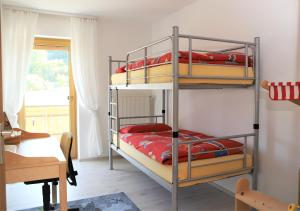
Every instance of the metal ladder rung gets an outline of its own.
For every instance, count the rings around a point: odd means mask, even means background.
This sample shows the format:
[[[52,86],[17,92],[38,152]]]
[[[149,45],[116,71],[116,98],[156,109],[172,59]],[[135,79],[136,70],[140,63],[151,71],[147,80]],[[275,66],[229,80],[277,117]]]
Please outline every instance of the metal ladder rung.
[[[119,133],[115,130],[111,129],[110,131],[116,134],[117,134]]]

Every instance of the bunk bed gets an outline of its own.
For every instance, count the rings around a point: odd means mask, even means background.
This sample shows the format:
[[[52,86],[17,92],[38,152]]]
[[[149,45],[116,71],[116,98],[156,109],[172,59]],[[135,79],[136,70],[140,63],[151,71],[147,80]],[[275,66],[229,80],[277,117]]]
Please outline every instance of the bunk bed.
[[[172,193],[172,210],[178,210],[178,189],[198,184],[217,180],[248,173],[252,173],[252,188],[257,189],[258,151],[259,127],[259,38],[255,38],[253,42],[247,42],[181,34],[178,27],[174,26],[172,35],[168,36],[137,49],[127,53],[126,60],[114,60],[109,56],[109,102],[108,106],[109,124],[109,161],[110,169],[113,169],[113,160],[112,153],[115,151]],[[254,117],[253,126],[249,133],[218,137],[211,136],[196,132],[179,129],[178,124],[179,90],[184,89],[206,89],[208,88],[252,88],[254,92]],[[162,114],[146,116],[119,116],[119,90],[162,90]],[[233,47],[228,47],[216,50],[195,49],[194,41],[206,41],[236,45]],[[166,42],[170,43],[172,51],[154,57],[149,55],[150,49]],[[172,127],[166,125],[168,109],[166,105],[167,92],[171,94],[171,104]],[[151,123],[140,125],[129,125],[123,124],[124,120],[131,120],[133,119],[148,119]],[[158,145],[152,146],[151,150],[147,149],[149,143],[153,144],[157,139],[160,145],[165,150],[160,150],[160,154],[154,156],[153,151],[159,151]],[[188,50],[184,51],[179,48],[179,43],[181,39],[188,41]],[[143,53],[142,58],[131,58],[134,54]],[[167,162],[157,158],[165,156],[167,151]],[[248,141],[254,141],[249,151]],[[202,149],[199,151],[194,151],[197,147]],[[116,73],[112,72],[116,67]],[[151,140],[145,144],[145,140]]]

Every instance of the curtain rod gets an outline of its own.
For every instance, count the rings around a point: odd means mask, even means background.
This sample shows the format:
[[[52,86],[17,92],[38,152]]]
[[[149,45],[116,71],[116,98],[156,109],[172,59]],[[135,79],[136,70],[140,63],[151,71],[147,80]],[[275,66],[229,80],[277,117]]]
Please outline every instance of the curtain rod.
[[[11,5],[5,5],[4,3],[3,8],[19,10],[34,12],[41,14],[46,14],[50,15],[63,16],[75,17],[82,18],[97,18],[97,16],[87,15],[74,14],[70,13],[62,12],[52,11],[37,9],[30,8],[24,7],[15,6]]]

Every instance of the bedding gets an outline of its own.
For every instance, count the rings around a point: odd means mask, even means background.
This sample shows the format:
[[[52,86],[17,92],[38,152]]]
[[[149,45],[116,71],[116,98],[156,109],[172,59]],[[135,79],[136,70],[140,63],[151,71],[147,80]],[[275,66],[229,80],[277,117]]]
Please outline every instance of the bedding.
[[[169,131],[153,132],[129,133],[120,133],[120,140],[132,146],[136,149],[159,163],[168,165],[172,164],[172,132],[170,129]],[[225,140],[212,141],[193,144],[191,150],[194,155],[192,155],[192,160],[205,159],[243,153],[243,144],[239,142],[232,140],[227,140],[223,139]],[[179,142],[183,142],[208,138],[213,138],[213,136],[209,136],[202,133],[185,130],[180,129],[179,132]],[[183,162],[187,161],[188,157],[188,145],[184,144],[178,144],[178,161]],[[202,153],[196,155],[195,153]]]
[[[230,53],[226,54],[220,53],[200,53],[192,52],[192,63],[216,64],[229,65],[237,65],[241,66],[245,65],[245,55],[240,53]],[[153,65],[162,65],[168,63],[170,63],[172,59],[172,54],[173,53],[169,52],[154,58],[149,58],[148,57],[146,66]],[[129,64],[128,65],[128,71],[132,71],[143,68],[145,64],[145,61],[146,60],[142,59]],[[179,51],[178,53],[179,63],[189,64],[189,52],[187,51]],[[126,72],[126,65],[124,65],[118,68],[117,68],[115,72],[118,73],[122,73]],[[252,66],[252,60],[250,56],[248,58],[248,62],[249,66]]]
[[[192,169],[191,170],[191,174],[192,178],[203,177],[203,178],[188,182],[180,182],[179,187],[191,186],[191,185],[213,181],[250,172],[253,165],[252,160],[252,155],[247,153],[246,158],[246,167],[249,168],[242,171],[241,170],[244,164],[243,162],[244,154],[233,154],[235,155],[230,155],[207,159],[195,160],[191,162]],[[141,152],[137,150],[134,146],[130,145],[123,141],[120,141],[119,145],[119,149],[131,157],[163,179],[172,184],[172,165],[165,165],[160,163]],[[178,165],[178,179],[183,180],[188,178],[188,162],[179,162]],[[113,134],[113,142],[116,147],[117,145],[117,134]]]

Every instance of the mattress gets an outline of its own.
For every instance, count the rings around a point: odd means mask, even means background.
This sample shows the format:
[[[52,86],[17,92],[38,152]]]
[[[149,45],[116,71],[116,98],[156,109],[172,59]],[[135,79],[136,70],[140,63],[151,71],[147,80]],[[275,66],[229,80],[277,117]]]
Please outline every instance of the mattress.
[[[190,182],[183,182],[179,183],[179,187],[191,186],[191,185],[213,181],[251,172],[248,170],[240,171],[237,173],[229,173],[231,172],[240,170],[243,166],[243,154],[237,154],[233,155],[229,155],[221,157],[198,160],[192,161],[191,164],[193,168],[191,174],[192,178],[201,177],[205,178],[197,180]],[[132,146],[120,140],[119,146],[122,151],[137,161],[163,179],[169,183],[172,183],[172,165],[164,165],[152,159],[136,149]],[[179,180],[187,179],[188,162],[182,162],[178,164],[178,176]],[[252,157],[249,153],[246,156],[246,167],[249,168],[253,167],[252,161]],[[117,136],[118,135],[114,134],[113,139],[113,143],[117,146]],[[218,174],[223,174],[225,175],[212,176]]]
[[[192,65],[192,76],[203,77],[215,77],[220,79],[193,79],[181,78],[178,80],[179,84],[206,84],[229,85],[250,85],[254,82],[252,79],[245,79],[240,80],[230,79],[222,79],[222,77],[240,78],[244,77],[245,66],[231,65],[207,64],[198,64],[196,65]],[[168,83],[172,82],[172,64],[163,64],[158,66],[148,67],[147,71],[148,79],[148,83]],[[138,69],[140,70],[130,71],[128,73],[129,84],[144,84],[144,69]],[[111,80],[113,85],[119,85],[126,84],[126,73],[117,73],[112,75]],[[179,63],[179,74],[182,76],[188,76],[188,64]],[[248,72],[247,76],[250,78],[254,78],[254,72],[252,67],[248,67]]]
[[[129,132],[123,133],[123,129],[127,130],[130,126],[126,126],[120,129],[120,134],[119,138],[147,156],[160,163],[172,165],[172,130],[158,131],[152,130],[141,132],[133,133],[135,132]],[[192,160],[196,160],[212,158],[230,155],[235,154],[243,154],[243,144],[237,141],[228,139],[220,139],[222,140],[210,141],[204,141],[192,144],[190,148],[191,152],[193,153]],[[179,135],[178,140],[179,143],[185,143],[191,141],[197,141],[206,139],[215,138],[215,137],[202,133],[183,129],[179,129],[178,132]],[[178,162],[184,162],[188,160],[188,144],[179,144],[178,149]],[[147,125],[153,125],[155,129],[159,129],[156,123],[150,123],[146,125],[132,125],[132,127],[136,128],[138,127],[146,129]]]

